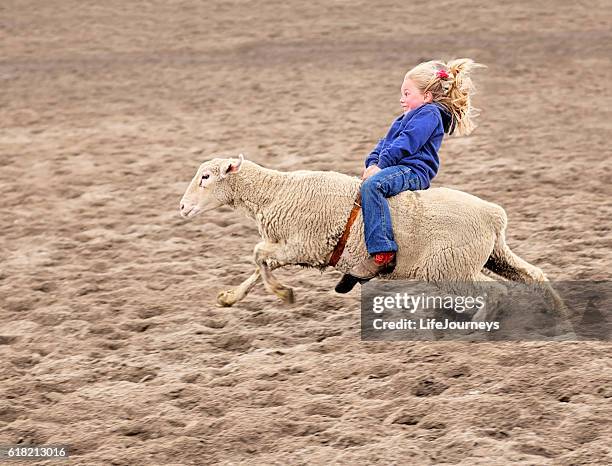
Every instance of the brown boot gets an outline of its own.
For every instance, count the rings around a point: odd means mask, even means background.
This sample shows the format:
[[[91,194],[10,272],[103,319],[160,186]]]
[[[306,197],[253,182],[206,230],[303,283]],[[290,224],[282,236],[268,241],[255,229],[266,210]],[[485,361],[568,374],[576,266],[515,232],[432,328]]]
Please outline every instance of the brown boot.
[[[347,273],[348,274],[344,274],[340,281],[336,285],[334,290],[338,293],[344,294],[351,291],[357,283],[364,283],[370,280],[368,279],[359,279]]]
[[[395,252],[385,252],[383,253],[378,253],[368,257],[367,259],[353,267],[350,271],[349,274],[358,279],[370,279],[382,273],[390,273],[395,267],[396,263]]]

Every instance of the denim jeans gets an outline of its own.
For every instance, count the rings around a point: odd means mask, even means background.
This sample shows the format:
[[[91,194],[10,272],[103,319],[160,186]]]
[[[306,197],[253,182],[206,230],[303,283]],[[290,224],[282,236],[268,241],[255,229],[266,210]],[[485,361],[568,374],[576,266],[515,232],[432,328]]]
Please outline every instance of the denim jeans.
[[[366,246],[369,254],[374,254],[380,252],[397,251],[398,247],[394,239],[390,211],[387,198],[406,190],[421,190],[422,186],[419,177],[409,167],[397,165],[385,168],[364,181],[361,186],[361,194]]]

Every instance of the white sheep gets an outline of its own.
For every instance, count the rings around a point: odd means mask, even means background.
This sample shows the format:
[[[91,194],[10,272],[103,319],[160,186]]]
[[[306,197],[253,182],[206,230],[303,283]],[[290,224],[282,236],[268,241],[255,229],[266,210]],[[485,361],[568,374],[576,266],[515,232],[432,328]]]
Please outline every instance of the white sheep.
[[[257,223],[262,240],[254,249],[255,271],[236,288],[220,292],[216,300],[223,306],[230,306],[243,299],[261,277],[266,288],[286,302],[293,302],[293,290],[280,282],[271,273],[276,268],[289,265],[302,265],[324,269],[328,266],[331,254],[343,232],[360,187],[360,179],[332,171],[304,171],[283,172],[262,167],[243,158],[241,153],[238,159],[215,158],[200,165],[180,203],[180,213],[186,219],[223,205],[229,205],[243,212]],[[481,271],[487,269],[507,279],[535,285],[559,308],[561,302],[541,270],[521,259],[510,250],[505,241],[507,218],[504,210],[499,206],[463,192],[445,188],[434,188],[422,191],[406,191],[389,199],[395,239],[399,246],[396,266],[392,273],[380,277],[386,279],[416,279],[436,283],[493,281]],[[345,273],[367,256],[361,210],[353,225],[344,251],[335,268]]]

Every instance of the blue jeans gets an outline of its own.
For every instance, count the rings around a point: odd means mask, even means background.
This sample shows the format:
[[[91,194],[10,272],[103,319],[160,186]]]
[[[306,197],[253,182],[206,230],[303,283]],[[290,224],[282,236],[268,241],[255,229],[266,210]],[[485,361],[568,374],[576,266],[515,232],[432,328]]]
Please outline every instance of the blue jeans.
[[[364,181],[361,186],[361,194],[366,246],[369,254],[381,252],[397,251],[398,247],[394,240],[390,210],[386,199],[406,190],[418,190],[423,189],[420,179],[414,171],[407,167],[398,165],[385,168]]]

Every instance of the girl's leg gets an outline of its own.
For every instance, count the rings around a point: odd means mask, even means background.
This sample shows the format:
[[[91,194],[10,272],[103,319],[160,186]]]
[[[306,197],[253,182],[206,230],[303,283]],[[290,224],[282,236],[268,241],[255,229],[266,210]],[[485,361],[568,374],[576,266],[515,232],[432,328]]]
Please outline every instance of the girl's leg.
[[[363,213],[366,247],[370,255],[381,252],[395,252],[398,248],[393,235],[391,216],[387,198],[406,190],[419,190],[421,186],[419,178],[410,168],[403,166],[392,166],[384,169],[364,181],[361,187],[362,209]]]
[[[364,222],[365,238],[367,249],[370,255],[367,259],[353,267],[337,284],[335,290],[339,293],[347,293],[359,282],[365,282],[382,272],[392,270],[395,263],[395,253],[398,247],[394,240],[390,212],[387,198],[406,190],[417,190],[422,189],[419,177],[410,169],[403,166],[395,166],[386,168],[364,181],[361,188],[362,208]]]

